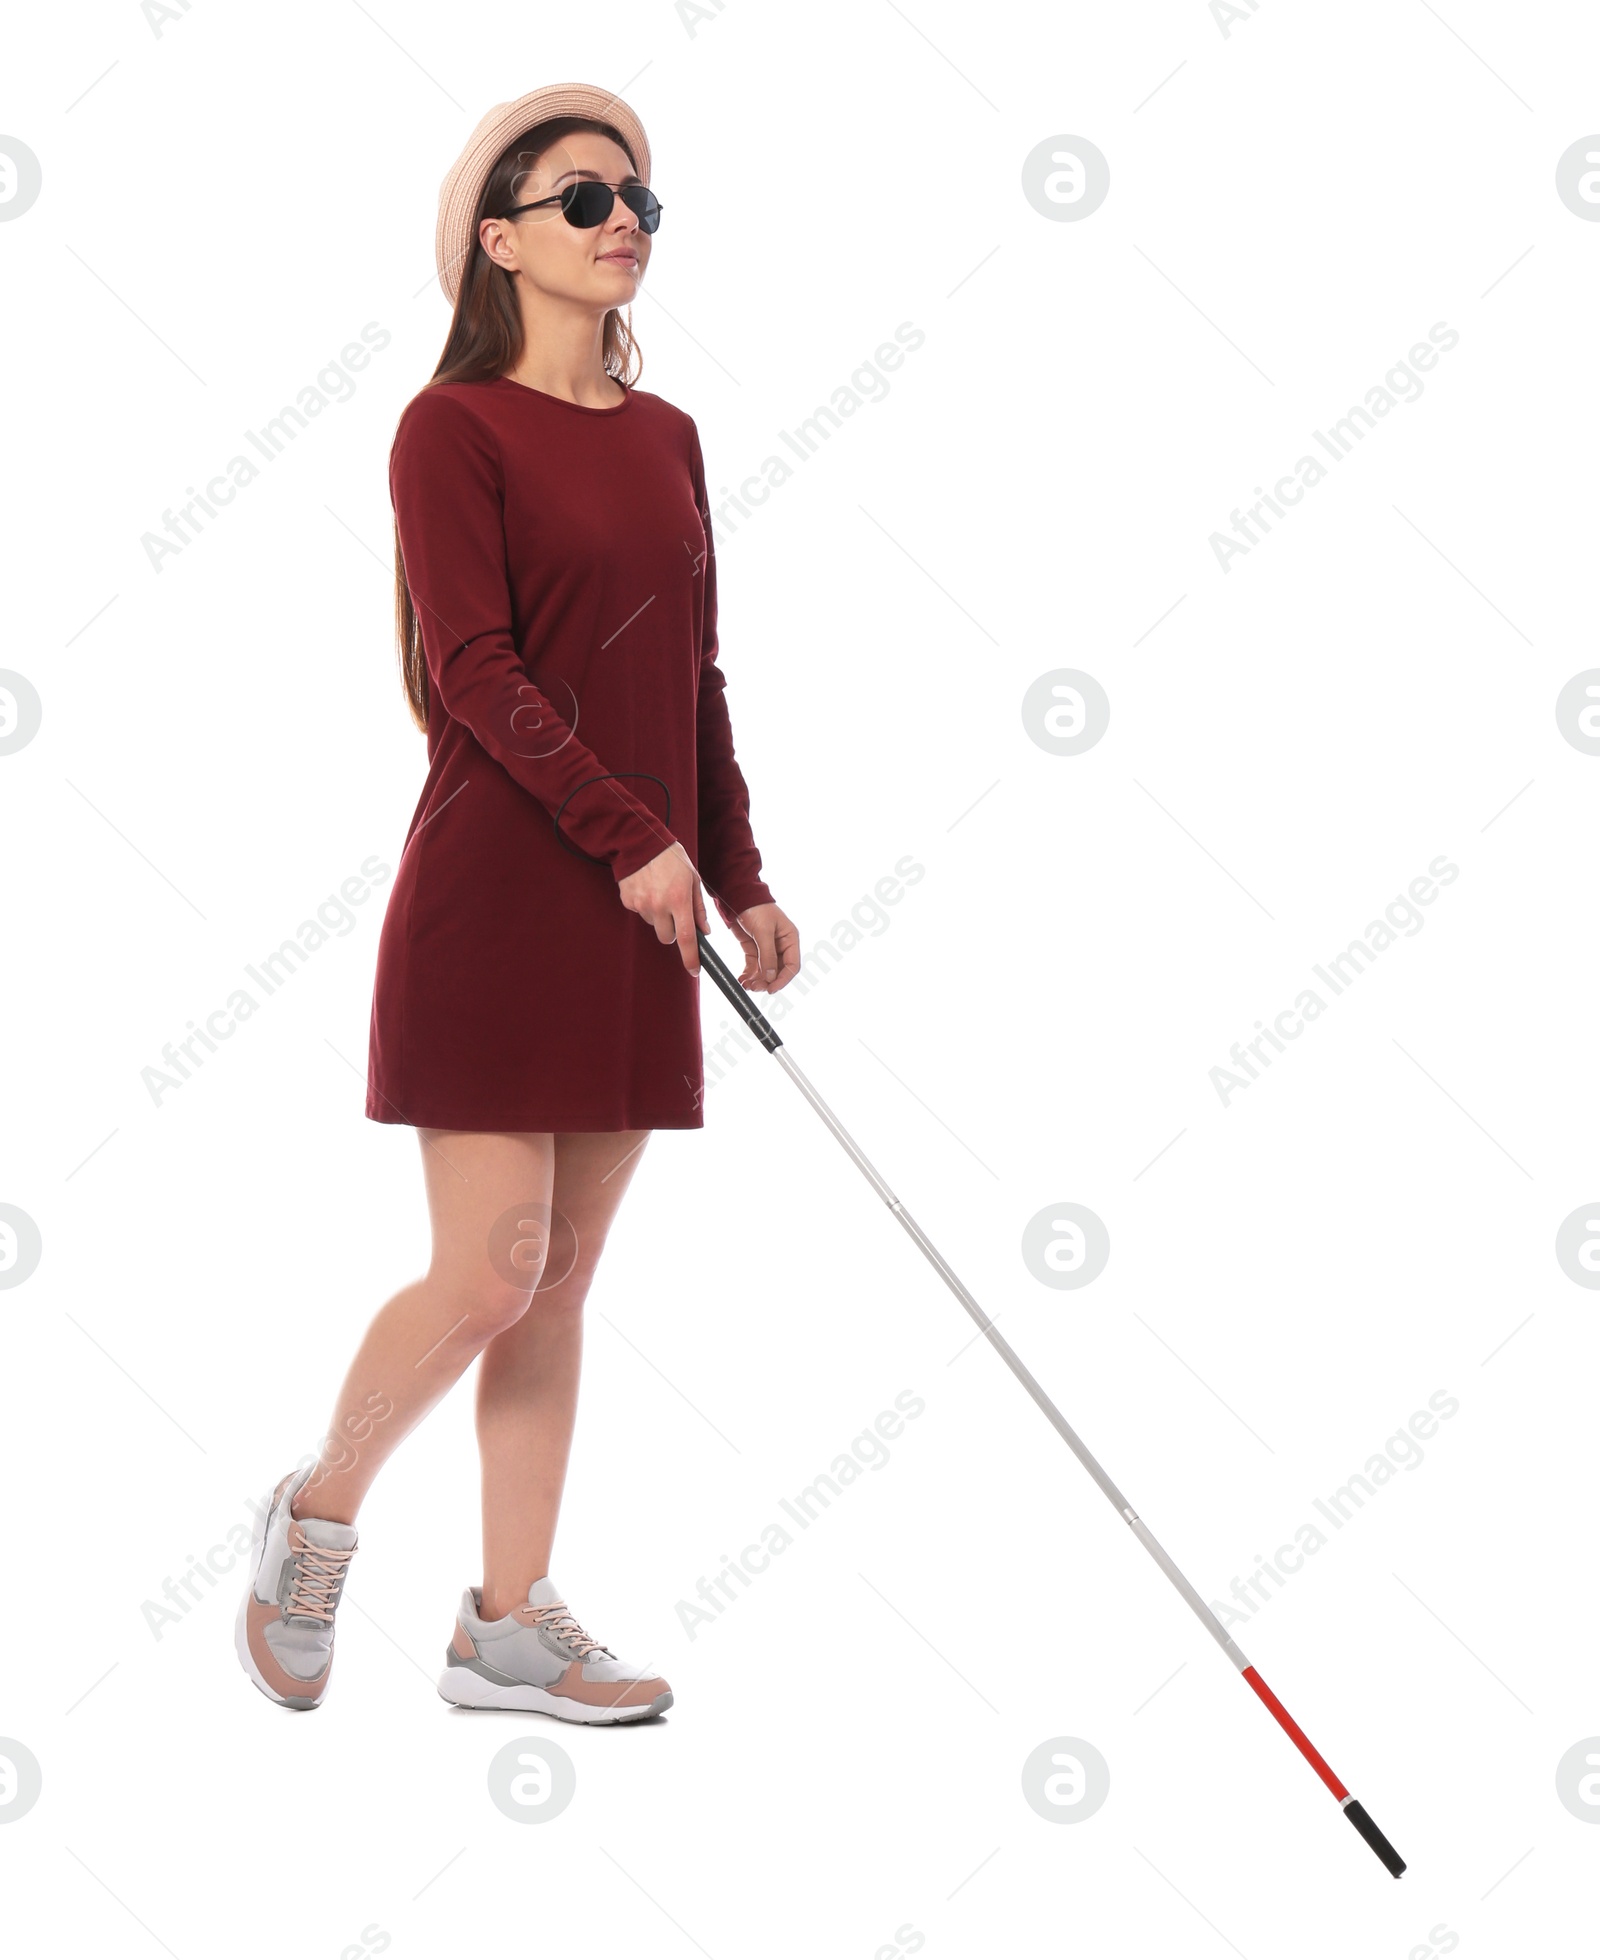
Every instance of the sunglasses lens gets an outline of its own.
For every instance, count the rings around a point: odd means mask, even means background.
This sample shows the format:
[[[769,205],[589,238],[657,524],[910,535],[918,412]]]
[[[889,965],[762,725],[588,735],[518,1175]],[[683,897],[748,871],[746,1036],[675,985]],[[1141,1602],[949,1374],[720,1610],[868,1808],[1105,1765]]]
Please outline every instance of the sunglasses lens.
[[[613,205],[613,193],[607,185],[585,179],[568,186],[562,194],[562,210],[567,221],[575,227],[585,229],[593,228],[603,223],[610,213]]]
[[[639,220],[640,229],[647,234],[652,234],[658,229],[661,213],[661,206],[654,193],[647,186],[631,185],[623,188],[620,194],[627,206]]]
[[[568,186],[562,193],[562,209],[567,222],[577,228],[592,229],[604,223],[611,215],[615,195],[610,187],[597,181],[583,180]],[[643,232],[650,234],[656,231],[660,223],[661,205],[649,188],[642,185],[628,185],[621,188],[620,194],[627,208],[634,213]]]

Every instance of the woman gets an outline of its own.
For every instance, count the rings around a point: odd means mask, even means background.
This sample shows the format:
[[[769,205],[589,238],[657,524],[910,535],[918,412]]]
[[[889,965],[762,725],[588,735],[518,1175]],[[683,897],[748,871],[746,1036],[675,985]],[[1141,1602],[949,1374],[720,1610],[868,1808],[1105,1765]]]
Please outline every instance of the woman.
[[[434,379],[402,412],[391,455],[401,666],[414,716],[428,734],[429,768],[388,903],[376,965],[366,1115],[418,1129],[432,1228],[431,1269],[380,1309],[352,1362],[317,1460],[281,1479],[261,1520],[235,1645],[254,1683],[283,1706],[316,1707],[328,1687],[337,1606],[357,1540],[356,1511],[384,1460],[477,1356],[484,1578],[463,1593],[439,1685],[446,1700],[599,1723],[650,1718],[673,1701],[665,1679],[617,1658],[571,1614],[547,1571],[576,1409],[583,1304],[609,1229],[652,1129],[703,1126],[696,931],[709,927],[701,881],[746,951],[742,985],[775,994],[799,970],[798,934],[763,882],[716,655],[716,587],[703,459],[692,418],[624,380],[638,351],[620,314],[638,291],[659,219],[644,131],[626,104],[594,87],[565,84],[537,90],[486,115],[443,185],[435,250],[454,318]]]

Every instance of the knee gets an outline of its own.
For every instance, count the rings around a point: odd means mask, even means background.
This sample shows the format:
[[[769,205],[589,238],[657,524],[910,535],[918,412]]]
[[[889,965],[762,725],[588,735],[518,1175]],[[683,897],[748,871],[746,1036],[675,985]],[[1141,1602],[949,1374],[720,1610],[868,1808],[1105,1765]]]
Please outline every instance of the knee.
[[[581,1307],[588,1295],[605,1248],[608,1229],[584,1224],[581,1228],[569,1222],[570,1243],[564,1235],[557,1240],[542,1267],[536,1306]]]
[[[582,1313],[594,1275],[594,1264],[598,1254],[597,1250],[591,1257],[578,1259],[563,1272],[544,1272],[531,1303],[533,1312],[542,1317],[554,1318]]]
[[[532,1273],[525,1279],[508,1279],[496,1274],[485,1275],[455,1290],[455,1309],[462,1319],[461,1331],[480,1347],[521,1320],[533,1301],[539,1275]]]

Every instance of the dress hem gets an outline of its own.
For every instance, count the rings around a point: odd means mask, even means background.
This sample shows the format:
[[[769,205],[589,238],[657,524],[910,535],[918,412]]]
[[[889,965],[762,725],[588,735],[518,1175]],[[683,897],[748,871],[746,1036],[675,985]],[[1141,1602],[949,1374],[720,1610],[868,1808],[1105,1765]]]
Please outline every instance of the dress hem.
[[[679,1129],[703,1129],[704,1112],[697,1109],[692,1118],[685,1118],[680,1111],[670,1116],[644,1117],[624,1114],[614,1121],[597,1121],[591,1116],[576,1121],[542,1116],[505,1115],[466,1115],[458,1111],[449,1113],[397,1114],[392,1099],[384,1098],[390,1107],[381,1114],[369,1098],[363,1112],[369,1120],[394,1126],[494,1133],[609,1133],[633,1130]]]

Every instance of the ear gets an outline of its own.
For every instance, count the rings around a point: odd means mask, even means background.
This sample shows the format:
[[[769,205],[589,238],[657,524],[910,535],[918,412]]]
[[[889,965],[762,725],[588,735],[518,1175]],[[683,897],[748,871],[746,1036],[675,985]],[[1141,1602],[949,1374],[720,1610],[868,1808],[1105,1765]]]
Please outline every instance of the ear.
[[[515,260],[501,220],[490,218],[482,221],[479,228],[479,243],[496,264],[507,269],[515,268]]]

